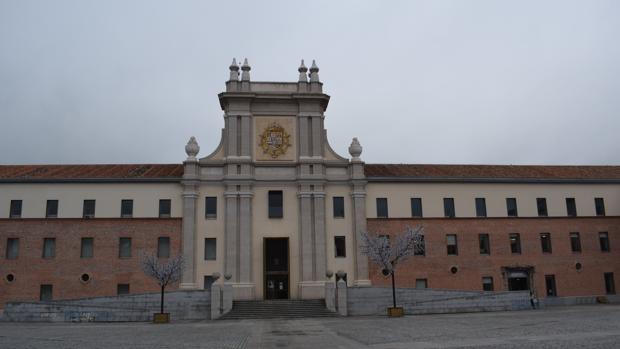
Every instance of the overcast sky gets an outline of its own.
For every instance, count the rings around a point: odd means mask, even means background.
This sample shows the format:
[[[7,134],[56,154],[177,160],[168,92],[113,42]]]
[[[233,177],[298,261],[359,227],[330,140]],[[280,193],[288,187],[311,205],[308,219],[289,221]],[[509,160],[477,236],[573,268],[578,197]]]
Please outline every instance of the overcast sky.
[[[369,163],[610,164],[620,165],[620,1],[375,1],[235,2],[181,1],[0,1],[0,164],[55,163],[179,163],[185,159],[184,146],[191,135],[196,136],[203,156],[216,149],[224,122],[216,94],[223,91],[232,57],[250,59],[252,81],[296,81],[300,59],[317,60],[325,92],[332,97],[324,119],[330,143],[337,152],[346,156],[351,138],[357,136],[364,148],[362,158]]]

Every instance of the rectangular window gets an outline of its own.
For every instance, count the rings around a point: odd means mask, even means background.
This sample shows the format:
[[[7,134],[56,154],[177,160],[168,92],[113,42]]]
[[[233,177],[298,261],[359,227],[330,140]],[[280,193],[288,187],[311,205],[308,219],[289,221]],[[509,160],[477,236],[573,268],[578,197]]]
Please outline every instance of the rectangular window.
[[[569,234],[570,238],[571,250],[573,252],[581,252],[581,248],[580,235],[578,232],[573,232]]]
[[[604,277],[606,293],[607,294],[611,295],[616,293],[615,290],[615,285],[614,276],[613,272],[606,272],[608,273],[604,273]]]
[[[55,238],[44,238],[43,245],[42,257],[45,258],[54,258],[55,256]]]
[[[414,217],[423,217],[422,203],[422,199],[420,198],[411,198],[411,216]]]
[[[158,243],[157,254],[158,258],[166,258],[170,257],[170,238],[168,237],[159,237],[158,239]]]
[[[546,291],[547,291],[546,295],[549,297],[553,297],[557,296],[557,292],[555,280],[555,276],[553,275],[545,275]]]
[[[132,238],[128,237],[122,237],[120,238],[119,239],[119,258],[130,258],[132,254],[131,249],[132,251]]]
[[[128,284],[117,284],[117,295],[125,295],[130,293],[130,285]]]
[[[546,198],[537,198],[537,204],[538,216],[543,217],[549,216],[548,215],[548,214]]]
[[[344,197],[333,197],[333,217],[336,218],[344,218],[345,216],[344,201]]]
[[[552,253],[552,249],[550,233],[541,233],[540,235],[542,252],[545,253]]]
[[[335,249],[335,257],[346,257],[346,249],[345,236],[336,236],[334,237]]]
[[[171,200],[169,199],[160,199],[159,202],[159,218],[169,218],[171,215]]]
[[[427,284],[427,279],[416,279],[415,289],[426,289],[428,285]]]
[[[6,259],[17,259],[19,254],[19,238],[8,238],[7,241],[6,249],[6,253],[5,255]]]
[[[216,260],[216,238],[205,238],[205,250],[204,259],[207,260]]]
[[[208,219],[216,219],[217,217],[217,197],[206,197],[205,200],[205,218]]]
[[[447,254],[450,255],[458,255],[457,235],[455,234],[448,234],[447,236],[446,234],[447,244]]]
[[[377,218],[388,218],[388,203],[387,198],[376,198],[376,208]]]
[[[509,236],[511,253],[516,254],[520,254],[521,252],[520,234],[518,233],[513,233],[509,234]]]
[[[204,289],[209,290],[210,290],[212,285],[215,281],[214,277],[211,275],[206,275],[204,276],[203,285]]]
[[[52,301],[53,297],[53,285],[46,284],[42,284],[41,286],[40,284],[40,301]]]
[[[507,214],[510,217],[516,217],[518,216],[517,203],[516,198],[506,198]]]
[[[11,200],[10,205],[10,218],[21,218],[22,210],[22,200]]]
[[[595,198],[595,207],[596,215],[599,216],[605,216],[605,210],[604,199],[602,198]]]
[[[58,214],[58,200],[47,200],[46,209],[46,218],[57,218]]]
[[[94,218],[95,216],[95,200],[84,200],[83,203],[83,218]]]
[[[424,235],[421,235],[421,239],[420,244],[414,251],[414,255],[421,256],[425,256],[425,240]]]
[[[482,287],[484,291],[492,291],[494,290],[493,283],[493,278],[491,277],[482,277]]]
[[[126,199],[121,201],[121,217],[124,218],[131,218],[133,214],[133,200]]]
[[[269,218],[283,218],[283,191],[268,191],[268,210]]]
[[[390,235],[378,235],[378,237],[386,240],[387,242],[388,247],[390,244]]]
[[[455,217],[455,210],[454,199],[452,198],[445,198],[443,199],[444,207],[444,216],[447,217],[451,218]]]
[[[479,246],[480,254],[484,254],[486,255],[490,254],[490,244],[489,235],[487,234],[479,234]]]
[[[479,217],[487,217],[486,203],[485,198],[475,198],[476,216]]]
[[[600,232],[599,234],[599,238],[600,248],[602,252],[609,252],[610,250],[610,244],[608,234],[607,232]]]
[[[567,215],[571,217],[573,217],[577,216],[576,205],[575,199],[573,198],[566,198],[566,203]]]
[[[94,244],[94,239],[90,237],[84,237],[86,238],[81,238],[81,250],[80,257],[83,258],[92,258],[94,253],[94,249],[93,242]]]

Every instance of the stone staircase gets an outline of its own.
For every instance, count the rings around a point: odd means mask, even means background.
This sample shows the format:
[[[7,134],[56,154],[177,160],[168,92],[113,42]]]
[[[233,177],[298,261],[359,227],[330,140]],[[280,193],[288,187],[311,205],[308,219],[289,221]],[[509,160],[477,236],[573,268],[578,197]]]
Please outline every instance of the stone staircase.
[[[232,310],[221,318],[222,320],[243,319],[276,319],[280,318],[284,319],[297,318],[322,317],[333,317],[338,315],[326,309],[324,300],[320,299],[318,300],[275,300],[253,301],[234,301]]]

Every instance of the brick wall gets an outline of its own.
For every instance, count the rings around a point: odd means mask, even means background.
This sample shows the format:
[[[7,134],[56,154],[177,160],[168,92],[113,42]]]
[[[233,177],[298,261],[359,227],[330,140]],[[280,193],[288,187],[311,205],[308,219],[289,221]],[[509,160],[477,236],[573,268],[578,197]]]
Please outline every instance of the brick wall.
[[[174,256],[180,253],[181,240],[181,219],[96,219],[0,219],[0,308],[8,301],[30,301],[39,300],[40,284],[53,284],[53,299],[66,299],[116,295],[118,283],[130,284],[130,293],[154,292],[159,289],[155,281],[145,276],[140,267],[140,257],[142,253],[156,253],[158,236],[170,236],[170,255]],[[94,237],[94,253],[92,258],[80,258],[81,237]],[[132,237],[132,253],[130,258],[119,258],[119,237]],[[48,259],[42,258],[43,238],[56,238],[55,257]],[[19,255],[17,259],[6,259],[7,238],[19,238]],[[80,276],[87,272],[91,278],[86,284],[80,280]],[[9,274],[13,274],[15,279],[12,283],[5,278]],[[176,285],[171,285],[170,290],[176,289]]]
[[[414,287],[417,278],[426,279],[430,288],[469,290],[482,290],[482,276],[493,276],[494,291],[507,290],[507,284],[502,273],[502,267],[530,266],[534,268],[533,280],[538,296],[544,298],[546,290],[544,275],[555,274],[557,296],[605,295],[604,272],[613,272],[617,291],[620,285],[620,217],[580,217],[575,218],[499,218],[471,219],[463,218],[439,219],[368,219],[368,230],[375,233],[390,234],[404,231],[406,226],[424,225],[426,248],[426,256],[412,256],[395,270],[396,284],[401,287]],[[373,285],[390,285],[390,279],[383,277],[377,267],[370,261],[370,275]],[[458,256],[448,256],[446,249],[446,234],[458,234]],[[511,254],[508,233],[520,233],[522,254]],[[478,234],[490,234],[490,255],[480,255]],[[552,253],[542,253],[539,234],[544,232],[551,233]],[[580,232],[582,252],[571,252],[569,232]],[[610,252],[600,252],[598,232],[609,232]],[[582,270],[577,271],[574,265],[578,262],[582,264]],[[457,274],[452,274],[450,269],[453,265],[458,268]]]

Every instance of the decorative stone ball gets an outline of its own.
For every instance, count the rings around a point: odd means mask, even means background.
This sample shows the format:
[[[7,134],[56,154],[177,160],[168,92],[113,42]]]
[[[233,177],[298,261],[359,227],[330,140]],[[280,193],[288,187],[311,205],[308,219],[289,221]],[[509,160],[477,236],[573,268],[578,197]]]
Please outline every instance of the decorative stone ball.
[[[354,160],[359,160],[359,158],[361,154],[363,149],[357,138],[358,137],[354,137],[351,144],[348,149],[351,156],[352,156]]]
[[[195,137],[192,136],[185,147],[186,154],[187,154],[189,159],[195,159],[195,158],[198,153],[200,149],[200,148],[195,138]]]
[[[218,272],[215,272],[211,275],[214,281],[218,280],[221,276],[222,275]]]
[[[338,270],[336,274],[337,278],[339,279],[343,279],[346,275],[346,273],[342,270]]]
[[[228,273],[224,274],[224,277],[227,281],[231,279],[232,278],[232,274]]]
[[[326,275],[327,279],[331,279],[332,275],[333,277],[333,272],[330,270],[326,270]]]

